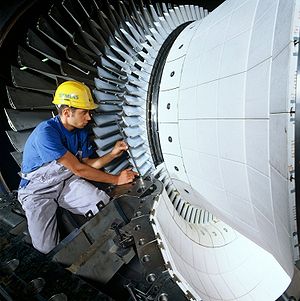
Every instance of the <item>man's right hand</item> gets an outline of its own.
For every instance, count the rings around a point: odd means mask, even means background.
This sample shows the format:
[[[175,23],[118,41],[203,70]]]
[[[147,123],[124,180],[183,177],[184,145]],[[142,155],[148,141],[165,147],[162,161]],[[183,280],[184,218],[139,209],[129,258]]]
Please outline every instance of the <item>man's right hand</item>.
[[[138,174],[130,169],[125,169],[118,175],[117,184],[118,185],[120,185],[132,182],[134,179]]]

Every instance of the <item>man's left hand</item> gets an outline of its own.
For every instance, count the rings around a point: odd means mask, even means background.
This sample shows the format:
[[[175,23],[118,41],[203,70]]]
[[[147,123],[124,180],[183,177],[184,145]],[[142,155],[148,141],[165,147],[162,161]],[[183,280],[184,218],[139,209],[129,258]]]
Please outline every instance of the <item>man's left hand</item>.
[[[111,154],[115,157],[119,157],[122,153],[128,149],[128,146],[126,142],[124,141],[117,141],[114,147],[111,152]]]

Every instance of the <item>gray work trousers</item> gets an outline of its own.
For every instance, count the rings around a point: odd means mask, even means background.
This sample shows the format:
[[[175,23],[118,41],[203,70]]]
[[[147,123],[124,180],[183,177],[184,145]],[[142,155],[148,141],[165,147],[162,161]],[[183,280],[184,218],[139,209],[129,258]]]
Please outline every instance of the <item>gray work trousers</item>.
[[[95,215],[98,211],[97,204],[101,201],[106,205],[109,201],[109,196],[104,192],[85,180],[75,175],[68,169],[56,161],[53,161],[26,175],[23,175],[24,178],[30,180],[26,187],[18,189],[18,199],[24,209],[27,219],[29,233],[31,237],[33,246],[42,253],[48,253],[59,243],[60,239],[57,227],[56,212],[58,206],[66,209],[75,214],[80,214],[84,215],[91,210]]]

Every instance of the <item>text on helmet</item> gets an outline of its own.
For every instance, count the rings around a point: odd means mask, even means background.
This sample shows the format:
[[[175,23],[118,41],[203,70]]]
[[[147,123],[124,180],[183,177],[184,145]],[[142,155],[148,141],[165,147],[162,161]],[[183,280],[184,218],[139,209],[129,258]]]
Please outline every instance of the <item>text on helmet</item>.
[[[75,94],[69,94],[63,93],[59,93],[59,97],[65,99],[73,99],[78,100],[79,98],[79,96]]]

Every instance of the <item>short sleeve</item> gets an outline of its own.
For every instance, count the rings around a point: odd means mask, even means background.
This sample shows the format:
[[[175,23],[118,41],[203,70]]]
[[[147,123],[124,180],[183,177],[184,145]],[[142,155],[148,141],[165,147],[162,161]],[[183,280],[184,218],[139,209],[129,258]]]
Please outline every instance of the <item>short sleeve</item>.
[[[93,147],[90,141],[87,133],[83,133],[82,137],[81,135],[82,154],[82,158],[89,158],[93,153],[94,152]]]
[[[35,146],[38,154],[44,163],[45,162],[50,162],[54,160],[58,160],[60,158],[67,152],[67,148],[63,145],[63,142],[61,137],[57,130],[51,127],[45,127],[36,137]]]

